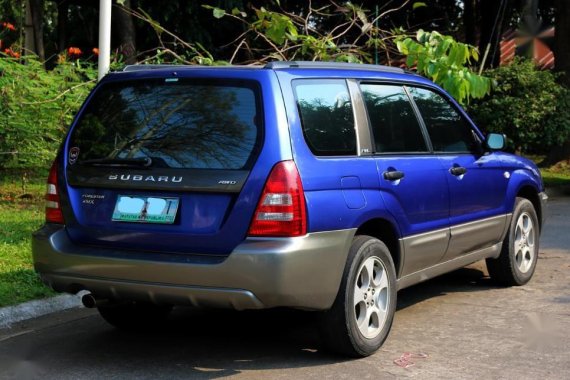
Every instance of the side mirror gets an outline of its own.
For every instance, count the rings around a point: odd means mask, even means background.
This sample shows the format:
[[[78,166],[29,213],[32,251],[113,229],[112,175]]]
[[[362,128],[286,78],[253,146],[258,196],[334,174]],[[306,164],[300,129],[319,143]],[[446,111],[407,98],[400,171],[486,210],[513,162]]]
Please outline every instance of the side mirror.
[[[488,148],[492,151],[502,150],[505,146],[506,135],[494,133],[489,133],[486,137],[486,144]]]

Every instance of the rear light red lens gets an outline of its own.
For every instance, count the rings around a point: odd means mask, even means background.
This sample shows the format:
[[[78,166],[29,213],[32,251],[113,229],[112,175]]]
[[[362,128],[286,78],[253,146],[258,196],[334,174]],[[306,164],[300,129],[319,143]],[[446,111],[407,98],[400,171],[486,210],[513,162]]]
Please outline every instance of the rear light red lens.
[[[58,185],[57,176],[57,164],[54,160],[48,176],[46,194],[45,196],[46,204],[45,212],[46,216],[46,222],[64,224],[64,220],[61,208]]]
[[[255,212],[254,217],[249,229],[249,236],[270,236],[289,237],[305,235],[307,230],[306,223],[306,207],[304,194],[299,174],[296,166],[293,161],[282,161],[275,165],[272,170],[266,183]]]

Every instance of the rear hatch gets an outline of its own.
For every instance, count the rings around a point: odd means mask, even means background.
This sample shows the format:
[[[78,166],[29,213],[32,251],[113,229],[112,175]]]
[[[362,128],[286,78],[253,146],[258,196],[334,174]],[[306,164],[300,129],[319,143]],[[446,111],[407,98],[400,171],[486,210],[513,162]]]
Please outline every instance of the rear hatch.
[[[245,236],[257,199],[238,200],[261,148],[263,133],[259,84],[252,80],[199,78],[160,77],[155,76],[108,82],[99,86],[84,108],[69,135],[64,150],[67,207],[63,209],[70,239],[78,243],[141,251],[175,252],[199,254],[228,254]]]

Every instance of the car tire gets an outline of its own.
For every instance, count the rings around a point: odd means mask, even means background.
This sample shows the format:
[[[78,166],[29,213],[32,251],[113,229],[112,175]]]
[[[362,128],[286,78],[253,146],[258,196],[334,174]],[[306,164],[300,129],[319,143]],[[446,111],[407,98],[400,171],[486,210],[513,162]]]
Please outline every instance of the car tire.
[[[388,336],[392,323],[396,307],[396,276],[393,261],[389,251],[385,244],[379,240],[369,236],[361,235],[355,237],[351,246],[338,293],[331,309],[321,314],[319,326],[321,339],[325,349],[334,352],[353,357],[363,357],[371,355],[379,349]]]
[[[532,277],[534,273],[538,259],[540,226],[534,205],[528,199],[522,198],[516,198],[513,216],[510,223],[509,230],[504,240],[500,256],[496,259],[487,259],[486,263],[489,274],[492,279],[498,283],[505,286],[518,286],[526,284]]]
[[[159,305],[148,303],[130,302],[100,306],[97,307],[99,313],[104,320],[113,326],[119,329],[132,331],[141,330],[151,330],[162,326],[172,310],[172,306],[163,305]]]

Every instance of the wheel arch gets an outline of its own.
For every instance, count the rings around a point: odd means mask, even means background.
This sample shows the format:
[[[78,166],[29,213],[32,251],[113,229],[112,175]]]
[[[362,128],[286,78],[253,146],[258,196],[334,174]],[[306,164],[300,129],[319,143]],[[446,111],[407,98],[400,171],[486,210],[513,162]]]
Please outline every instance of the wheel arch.
[[[397,228],[388,220],[380,218],[373,218],[361,224],[356,231],[355,236],[362,235],[366,235],[374,237],[382,241],[388,248],[394,264],[397,278],[399,278],[403,261],[401,249],[399,242],[399,236]]]
[[[516,197],[524,198],[530,201],[533,205],[536,211],[538,219],[539,225],[539,230],[542,230],[542,220],[543,220],[542,216],[543,212],[538,190],[532,186],[527,184],[518,189],[517,194],[516,192]]]
[[[518,197],[525,198],[533,204],[539,221],[539,230],[542,230],[542,227],[544,219],[544,215],[543,204],[540,195],[542,186],[529,170],[516,170],[512,172],[507,192],[507,197],[505,205],[507,212],[513,212],[517,196]]]

